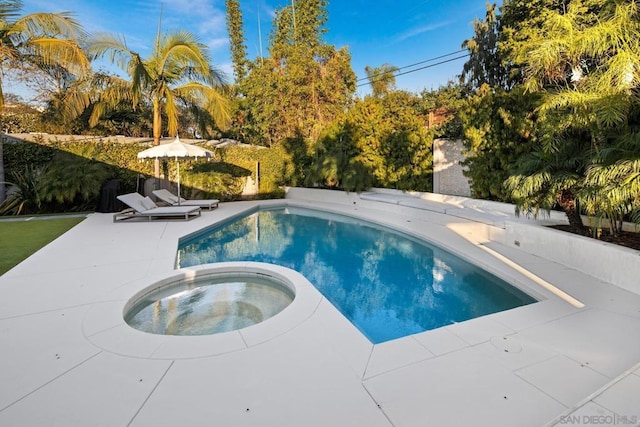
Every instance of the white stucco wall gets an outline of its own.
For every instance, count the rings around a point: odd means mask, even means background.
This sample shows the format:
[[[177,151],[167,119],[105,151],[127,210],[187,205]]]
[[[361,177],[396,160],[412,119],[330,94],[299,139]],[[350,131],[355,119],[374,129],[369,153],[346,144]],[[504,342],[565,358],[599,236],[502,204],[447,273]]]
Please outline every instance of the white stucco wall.
[[[465,159],[463,152],[464,147],[461,140],[435,139],[433,145],[433,166],[434,170],[433,177],[433,193],[470,197],[471,193],[471,188],[468,180],[463,174],[464,167],[459,163]]]

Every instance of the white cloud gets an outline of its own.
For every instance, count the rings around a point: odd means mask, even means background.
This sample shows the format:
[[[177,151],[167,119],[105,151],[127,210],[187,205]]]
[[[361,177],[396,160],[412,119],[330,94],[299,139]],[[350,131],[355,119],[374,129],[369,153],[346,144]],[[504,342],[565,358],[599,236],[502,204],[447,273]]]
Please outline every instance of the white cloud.
[[[209,48],[212,51],[225,47],[229,45],[229,39],[226,37],[220,37],[218,38],[212,38],[210,39],[206,42],[205,43]]]
[[[452,21],[445,21],[438,23],[417,27],[412,28],[396,36],[393,40],[397,42],[406,40],[412,38],[421,34],[435,30],[448,25],[452,23]]]
[[[211,32],[222,32],[226,31],[226,20],[224,7],[220,8],[213,7],[213,1],[207,0],[165,0],[167,14],[175,14],[175,17],[180,19],[185,29],[201,34]],[[193,28],[185,28],[190,25]],[[195,27],[198,31],[193,31]]]

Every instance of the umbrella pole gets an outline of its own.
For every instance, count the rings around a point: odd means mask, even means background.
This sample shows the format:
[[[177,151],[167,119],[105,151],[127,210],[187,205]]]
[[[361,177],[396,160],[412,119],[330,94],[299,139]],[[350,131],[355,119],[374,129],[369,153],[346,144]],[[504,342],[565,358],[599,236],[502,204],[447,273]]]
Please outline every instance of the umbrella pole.
[[[179,165],[180,163],[178,159],[176,157],[177,168],[177,172],[178,190],[178,205],[182,204],[181,203],[181,194],[180,175],[180,169]]]

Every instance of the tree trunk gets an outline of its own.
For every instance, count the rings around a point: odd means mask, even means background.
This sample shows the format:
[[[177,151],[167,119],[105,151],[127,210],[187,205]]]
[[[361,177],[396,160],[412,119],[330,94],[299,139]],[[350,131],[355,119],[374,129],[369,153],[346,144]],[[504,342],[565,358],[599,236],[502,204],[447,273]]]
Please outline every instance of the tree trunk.
[[[0,133],[0,204],[4,201],[6,197],[5,176],[4,162],[3,155],[3,147],[5,139],[4,135]]]
[[[588,231],[582,222],[582,218],[578,209],[575,197],[571,191],[567,189],[563,189],[557,196],[558,203],[559,203],[566,215],[569,222],[570,227],[575,231],[586,235]]]
[[[161,117],[160,100],[154,96],[153,101],[153,135],[154,139],[153,144],[155,146],[160,145],[161,130],[162,124]],[[159,159],[154,159],[154,171],[155,185],[156,189],[160,189],[160,163]]]

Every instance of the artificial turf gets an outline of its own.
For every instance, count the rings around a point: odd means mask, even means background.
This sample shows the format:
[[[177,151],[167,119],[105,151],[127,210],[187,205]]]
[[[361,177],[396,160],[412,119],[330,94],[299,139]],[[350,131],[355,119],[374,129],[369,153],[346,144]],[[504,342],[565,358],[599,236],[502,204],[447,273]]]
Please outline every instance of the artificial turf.
[[[6,272],[38,250],[83,220],[85,218],[79,217],[63,217],[52,219],[35,219],[27,221],[0,221],[0,276]]]

